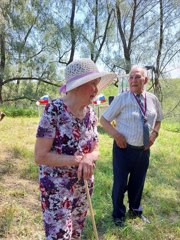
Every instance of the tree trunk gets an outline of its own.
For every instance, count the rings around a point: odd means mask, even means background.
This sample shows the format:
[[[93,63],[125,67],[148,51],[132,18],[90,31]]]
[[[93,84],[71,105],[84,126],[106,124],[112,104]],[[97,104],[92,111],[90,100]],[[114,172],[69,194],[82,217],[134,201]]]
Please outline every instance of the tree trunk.
[[[74,57],[76,42],[76,35],[74,26],[75,12],[76,4],[76,0],[72,0],[72,8],[70,21],[70,25],[71,41],[71,50],[70,57],[68,63],[68,64],[73,61]]]
[[[124,55],[125,61],[125,68],[126,74],[129,73],[131,66],[131,55],[130,57],[131,49],[131,42],[133,34],[134,29],[134,25],[133,28],[131,25],[131,32],[128,44],[127,45],[125,34],[122,27],[121,16],[121,11],[120,6],[118,2],[116,2],[116,10],[118,29],[121,39],[123,46]],[[132,22],[131,23],[132,25]]]
[[[4,76],[5,60],[5,38],[3,30],[2,32],[0,34],[0,45],[1,49],[0,52],[1,50],[0,55],[1,56],[0,63],[0,103],[4,102],[3,101],[2,96],[2,89]],[[1,28],[3,29],[3,27]]]
[[[160,74],[160,63],[162,52],[163,42],[164,38],[163,33],[163,5],[162,0],[159,1],[160,7],[160,31],[159,42],[158,53],[156,61],[156,65],[155,78],[155,83],[154,92],[158,97],[160,100],[161,102],[162,95],[161,88],[159,80]]]

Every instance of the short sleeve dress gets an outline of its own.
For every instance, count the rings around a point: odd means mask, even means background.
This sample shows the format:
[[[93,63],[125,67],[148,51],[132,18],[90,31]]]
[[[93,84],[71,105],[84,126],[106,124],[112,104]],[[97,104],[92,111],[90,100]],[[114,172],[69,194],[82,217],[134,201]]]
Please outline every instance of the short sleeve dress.
[[[85,193],[84,185],[77,179],[77,166],[65,167],[52,167],[45,165],[41,165],[39,168],[39,176],[41,195],[41,201],[46,233],[46,237],[50,239],[54,237],[56,238],[58,234],[64,239],[62,233],[70,234],[67,226],[63,225],[62,218],[66,222],[72,220],[72,211],[74,216],[73,222],[76,221],[76,226],[80,226],[73,232],[74,236],[80,236],[80,234],[87,210]],[[54,139],[51,151],[59,154],[64,154],[71,155],[90,152],[93,148],[98,140],[97,129],[97,117],[95,111],[88,105],[85,117],[81,120],[74,117],[72,113],[68,111],[67,107],[64,103],[62,99],[57,99],[46,105],[46,106],[38,127],[36,137],[39,138],[52,138]],[[93,185],[93,176],[89,183],[90,191],[92,194]],[[79,207],[78,215],[74,214],[77,210]]]

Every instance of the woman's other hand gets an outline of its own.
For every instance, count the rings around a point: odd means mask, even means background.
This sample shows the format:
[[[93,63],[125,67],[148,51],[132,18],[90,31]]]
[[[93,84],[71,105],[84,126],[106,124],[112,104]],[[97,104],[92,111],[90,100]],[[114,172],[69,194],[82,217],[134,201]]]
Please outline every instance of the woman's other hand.
[[[77,175],[78,175],[78,177],[79,181],[82,177],[85,180],[87,180],[91,178],[93,174],[95,165],[94,161],[92,159],[91,154],[85,154],[79,164]]]

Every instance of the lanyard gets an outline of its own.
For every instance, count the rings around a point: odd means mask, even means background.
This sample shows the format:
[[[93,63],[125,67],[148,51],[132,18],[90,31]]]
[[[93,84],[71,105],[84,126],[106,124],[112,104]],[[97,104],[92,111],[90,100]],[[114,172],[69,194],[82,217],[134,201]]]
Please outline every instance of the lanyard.
[[[144,107],[143,107],[139,98],[133,93],[133,95],[136,100],[141,111],[143,118],[144,116],[144,121],[146,118],[146,114],[147,106],[146,99],[146,95],[145,93],[144,103]]]

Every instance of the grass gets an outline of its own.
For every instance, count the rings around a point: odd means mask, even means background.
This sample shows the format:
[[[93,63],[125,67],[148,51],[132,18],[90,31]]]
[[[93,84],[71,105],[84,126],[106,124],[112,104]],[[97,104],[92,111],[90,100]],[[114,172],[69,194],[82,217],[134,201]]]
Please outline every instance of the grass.
[[[180,239],[180,225],[179,221],[180,201],[179,190],[180,168],[179,164],[180,156],[180,124],[172,122],[165,121],[162,125],[159,138],[157,140],[156,144],[152,147],[150,165],[147,176],[142,202],[144,209],[144,214],[148,216],[152,223],[150,225],[146,225],[137,219],[131,220],[127,220],[125,228],[121,229],[115,226],[112,221],[111,216],[112,207],[111,200],[112,176],[112,169],[111,154],[112,140],[99,125],[100,149],[100,158],[97,163],[95,174],[95,187],[92,201],[95,214],[96,223],[100,240],[166,240],[176,240]],[[0,124],[0,131],[1,135],[0,142],[0,239],[7,240],[45,240],[44,235],[40,204],[39,196],[38,175],[38,171],[37,167],[34,163],[33,152],[36,130],[39,119],[36,117],[19,117],[15,118],[5,117]],[[91,220],[90,216],[88,215],[82,239],[90,240],[94,239],[93,234]],[[127,206],[127,195],[124,200]]]

